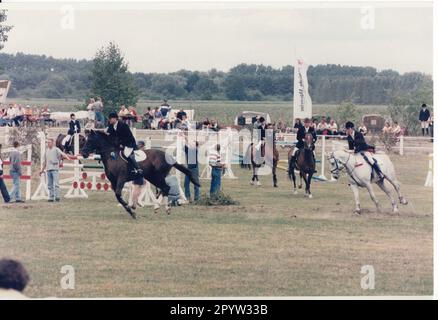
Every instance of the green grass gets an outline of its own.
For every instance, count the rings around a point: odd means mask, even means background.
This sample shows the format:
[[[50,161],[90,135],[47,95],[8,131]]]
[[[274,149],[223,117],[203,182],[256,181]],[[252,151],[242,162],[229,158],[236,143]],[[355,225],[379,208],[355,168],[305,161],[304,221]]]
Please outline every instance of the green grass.
[[[402,190],[410,202],[409,206],[400,206],[400,216],[390,213],[390,205],[382,192],[376,190],[385,212],[378,214],[365,191],[361,191],[362,206],[366,212],[361,216],[352,215],[353,199],[345,179],[335,183],[316,182],[312,185],[313,199],[304,198],[303,192],[294,196],[284,171],[279,171],[279,189],[271,188],[271,176],[262,177],[262,187],[249,186],[250,172],[236,167],[234,171],[240,179],[223,181],[223,190],[240,203],[234,206],[185,206],[173,208],[169,216],[162,211],[155,215],[151,208],[137,209],[139,220],[133,220],[119,207],[111,193],[92,193],[88,200],[64,200],[60,203],[30,202],[23,205],[1,205],[0,210],[0,255],[16,258],[22,261],[30,272],[31,281],[25,293],[32,297],[54,297],[234,296],[369,295],[431,295],[433,286],[432,189],[423,187],[427,171],[427,156],[418,155],[414,157],[391,156],[402,184]],[[376,273],[375,290],[363,290],[360,286],[362,265],[373,265]],[[62,265],[72,265],[75,269],[76,285],[74,290],[62,290],[60,285]],[[203,192],[208,191],[208,180],[203,180]]]

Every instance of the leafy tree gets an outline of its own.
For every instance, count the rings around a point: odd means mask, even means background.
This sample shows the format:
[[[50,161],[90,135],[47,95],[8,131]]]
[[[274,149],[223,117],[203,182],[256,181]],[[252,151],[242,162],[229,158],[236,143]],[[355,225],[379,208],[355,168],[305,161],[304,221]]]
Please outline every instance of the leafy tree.
[[[7,19],[6,10],[0,10],[0,50],[4,47],[4,43],[8,40],[8,33],[12,28],[12,26],[6,25],[4,23]]]
[[[244,81],[239,77],[234,75],[230,75],[225,79],[225,83],[224,90],[227,98],[231,100],[244,100],[246,99],[246,95]]]
[[[104,110],[108,113],[112,109],[117,107],[122,104],[129,105],[135,104],[137,100],[138,90],[134,83],[132,75],[128,71],[128,65],[125,61],[121,51],[115,43],[110,42],[107,47],[102,47],[96,54],[94,58],[91,77],[91,96],[101,96],[106,107]]]
[[[359,113],[358,109],[354,103],[350,102],[343,102],[342,104],[337,107],[333,116],[331,117],[337,120],[339,126],[343,126],[347,121],[351,121],[355,123],[359,122]]]

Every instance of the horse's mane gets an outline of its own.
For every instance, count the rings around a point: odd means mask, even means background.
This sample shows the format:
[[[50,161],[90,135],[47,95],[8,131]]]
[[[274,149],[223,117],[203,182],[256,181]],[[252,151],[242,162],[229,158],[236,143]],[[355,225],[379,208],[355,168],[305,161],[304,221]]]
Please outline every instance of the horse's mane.
[[[100,141],[104,143],[105,145],[110,146],[116,147],[117,146],[117,142],[111,139],[110,136],[103,131],[101,130],[93,130],[94,134],[96,134]]]

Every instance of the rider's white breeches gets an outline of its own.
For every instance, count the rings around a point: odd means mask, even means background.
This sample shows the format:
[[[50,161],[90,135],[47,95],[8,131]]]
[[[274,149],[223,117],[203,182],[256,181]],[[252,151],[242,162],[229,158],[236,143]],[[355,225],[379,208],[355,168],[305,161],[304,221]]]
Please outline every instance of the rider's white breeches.
[[[62,141],[61,143],[64,147],[68,141],[69,142],[72,137],[71,135],[66,135]]]
[[[134,149],[129,147],[125,147],[123,152],[125,157],[129,157],[132,153]]]

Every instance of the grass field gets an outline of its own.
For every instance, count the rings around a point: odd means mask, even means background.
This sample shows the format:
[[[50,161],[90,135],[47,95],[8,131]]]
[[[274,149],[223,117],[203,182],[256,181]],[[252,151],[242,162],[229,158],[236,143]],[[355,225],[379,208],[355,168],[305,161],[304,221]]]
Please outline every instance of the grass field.
[[[272,121],[276,121],[281,120],[291,122],[293,118],[293,106],[292,101],[263,101],[259,102],[239,101],[186,101],[180,100],[178,101],[169,101],[173,108],[176,109],[181,107],[185,109],[195,109],[195,120],[202,120],[206,118],[213,119],[221,123],[232,124],[238,113],[242,111],[252,111],[267,112],[270,114]],[[39,106],[48,105],[52,111],[74,111],[84,103],[84,101],[55,99],[33,99],[29,100],[19,99],[10,100],[25,105],[35,105]],[[380,105],[359,105],[358,108],[360,114],[373,113],[386,113],[386,106]],[[142,113],[149,107],[153,108],[160,105],[163,101],[140,100],[137,104],[138,111]],[[313,105],[313,114],[330,115],[332,111],[337,105],[316,105]]]
[[[362,207],[366,210],[362,216],[352,215],[353,199],[345,178],[336,183],[314,182],[313,189],[314,199],[304,198],[303,193],[293,195],[285,171],[279,171],[279,189],[271,188],[271,176],[262,177],[263,187],[249,186],[250,171],[234,168],[239,180],[224,180],[223,190],[241,203],[235,206],[223,207],[186,206],[174,208],[170,217],[163,212],[155,215],[150,208],[138,209],[139,220],[133,221],[117,206],[112,193],[95,193],[87,200],[64,200],[60,203],[31,202],[21,205],[0,205],[0,255],[20,259],[28,269],[32,279],[25,293],[31,297],[79,297],[224,296],[381,295],[431,295],[433,286],[432,188],[423,187],[427,171],[427,157],[422,155],[400,157],[391,155],[402,184],[402,190],[411,204],[400,208],[400,216],[390,213],[390,205],[383,193],[376,190],[385,212],[377,214],[365,190],[361,191]],[[61,268],[64,264],[75,267],[75,290],[64,290],[60,288]],[[375,290],[362,290],[360,284],[362,276],[360,272],[363,265],[372,265],[375,270]],[[204,180],[203,191],[208,190],[208,181]]]

